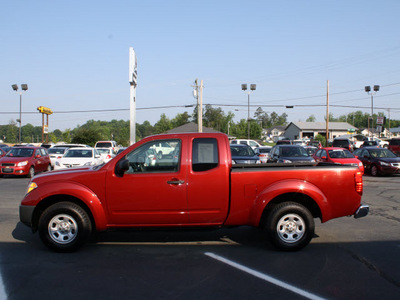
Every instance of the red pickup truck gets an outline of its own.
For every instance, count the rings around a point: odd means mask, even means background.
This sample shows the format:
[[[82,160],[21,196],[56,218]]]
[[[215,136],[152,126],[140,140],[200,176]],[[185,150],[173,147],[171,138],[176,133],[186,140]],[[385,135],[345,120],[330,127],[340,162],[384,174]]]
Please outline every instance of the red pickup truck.
[[[34,177],[29,184],[26,194],[20,205],[20,221],[39,233],[41,239],[46,246],[58,252],[68,252],[76,250],[86,242],[92,232],[118,228],[214,227],[248,225],[264,228],[273,244],[280,250],[299,250],[309,243],[314,233],[314,218],[320,218],[323,223],[334,218],[352,215],[356,218],[367,216],[369,207],[360,203],[363,190],[362,175],[356,166],[317,166],[309,164],[259,164],[247,165],[232,164],[229,142],[225,134],[189,133],[160,135],[145,138],[125,150],[105,165],[48,172]],[[166,146],[153,151],[160,142]]]

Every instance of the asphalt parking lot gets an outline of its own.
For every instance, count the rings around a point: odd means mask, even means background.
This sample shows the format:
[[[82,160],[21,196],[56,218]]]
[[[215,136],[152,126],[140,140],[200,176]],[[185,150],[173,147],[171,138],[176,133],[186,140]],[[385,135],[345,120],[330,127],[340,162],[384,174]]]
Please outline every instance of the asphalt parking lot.
[[[308,246],[301,251],[292,253],[279,252],[273,249],[265,238],[261,230],[248,227],[214,230],[176,231],[124,231],[103,233],[76,253],[66,254],[53,253],[43,246],[37,234],[32,234],[29,228],[19,222],[18,207],[30,179],[23,178],[0,178],[1,199],[0,204],[0,248],[1,258],[0,299],[36,299],[40,298],[59,299],[112,299],[116,298],[155,299],[257,299],[261,298],[278,299],[282,298],[303,299],[398,299],[400,295],[400,214],[399,210],[400,196],[399,192],[400,175],[390,177],[376,177],[364,176],[364,188],[363,203],[370,205],[370,214],[362,219],[341,218],[322,224],[316,220],[316,236]]]

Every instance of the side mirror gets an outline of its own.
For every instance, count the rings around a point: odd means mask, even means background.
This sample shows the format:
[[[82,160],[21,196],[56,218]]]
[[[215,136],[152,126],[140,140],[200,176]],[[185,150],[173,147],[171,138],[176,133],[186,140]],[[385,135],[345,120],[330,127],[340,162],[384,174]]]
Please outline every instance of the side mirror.
[[[100,155],[95,155],[95,158],[100,158],[102,156]]]
[[[41,156],[40,155],[36,155],[35,158],[39,159]]]
[[[129,170],[129,160],[125,159],[119,160],[115,167],[115,174],[120,177],[123,177],[124,173]]]
[[[325,156],[323,156],[320,158],[326,160],[328,158]]]

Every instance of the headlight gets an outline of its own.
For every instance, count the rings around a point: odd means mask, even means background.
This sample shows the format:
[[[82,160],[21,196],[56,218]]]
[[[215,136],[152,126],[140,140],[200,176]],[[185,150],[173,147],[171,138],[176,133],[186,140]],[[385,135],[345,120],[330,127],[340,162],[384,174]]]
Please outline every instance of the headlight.
[[[57,162],[56,160],[55,165],[60,166],[60,162],[58,160]]]
[[[290,160],[283,159],[282,162],[285,163],[292,163],[292,161]]]
[[[28,163],[28,161],[24,161],[19,163],[18,162],[17,167],[19,167],[26,166]]]
[[[390,164],[382,161],[378,162],[383,166],[390,166]]]
[[[35,182],[31,182],[28,187],[26,193],[27,194],[28,194],[32,191],[38,187],[36,183]]]

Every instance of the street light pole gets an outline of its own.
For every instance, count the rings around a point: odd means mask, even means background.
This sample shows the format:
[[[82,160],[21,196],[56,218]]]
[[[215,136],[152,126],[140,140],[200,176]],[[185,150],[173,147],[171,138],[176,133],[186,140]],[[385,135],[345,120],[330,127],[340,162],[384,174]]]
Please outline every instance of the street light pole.
[[[247,122],[248,124],[248,139],[250,139],[250,95],[251,91],[257,90],[256,89],[256,84],[250,84],[250,88],[247,93],[248,93],[248,118]],[[242,84],[241,86],[243,91],[246,91],[247,89],[247,84]]]
[[[19,118],[18,123],[19,121],[19,143],[21,143],[21,134],[22,118],[22,91],[26,91],[28,90],[28,85],[26,84],[21,84],[21,88],[22,90],[20,93],[19,91],[20,99],[20,103]],[[18,86],[17,84],[13,84],[12,86],[13,90],[17,92],[18,94]]]
[[[365,92],[367,92],[370,96],[371,94],[371,127],[369,121],[370,118],[368,118],[368,130],[370,133],[372,138],[372,132],[370,131],[370,127],[373,128],[373,95],[374,95],[379,91],[380,87],[379,85],[374,85],[373,87],[373,91],[371,90],[371,86],[365,86]]]

